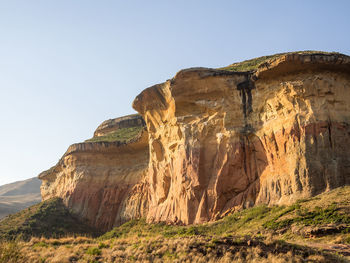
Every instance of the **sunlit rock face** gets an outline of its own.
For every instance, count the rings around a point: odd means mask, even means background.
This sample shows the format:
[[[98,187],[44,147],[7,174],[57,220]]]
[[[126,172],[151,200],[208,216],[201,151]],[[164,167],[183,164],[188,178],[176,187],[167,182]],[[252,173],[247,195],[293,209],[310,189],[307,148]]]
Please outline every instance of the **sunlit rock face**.
[[[146,214],[148,221],[165,221],[184,224],[200,223],[216,219],[236,209],[262,203],[267,204],[288,204],[300,198],[308,197],[350,183],[350,87],[350,58],[344,55],[306,54],[286,54],[260,67],[257,71],[241,73],[201,68],[196,68],[180,71],[173,79],[145,90],[135,99],[133,106],[143,117],[146,123],[149,137],[149,159],[148,170],[143,184],[147,189],[148,210]]]
[[[290,53],[278,56],[261,65],[257,70],[246,72],[236,72],[203,68],[183,69],[172,79],[144,90],[134,101],[133,106],[141,115],[132,115],[106,121],[99,126],[90,141],[70,146],[57,165],[38,176],[42,181],[41,192],[44,200],[54,197],[61,197],[68,208],[91,225],[103,230],[108,230],[134,218],[146,217],[149,222],[165,221],[176,224],[195,224],[215,220],[232,211],[260,204],[286,204],[350,183],[350,62],[350,57],[339,54],[310,54]],[[129,141],[112,141],[116,138],[128,138],[128,132],[139,132],[135,127],[141,127],[140,132]],[[118,129],[125,129],[119,135]]]
[[[145,216],[147,209],[147,193],[143,185],[138,185],[145,175],[147,170],[149,160],[148,139],[147,131],[141,130],[139,135],[127,142],[85,142],[72,145],[60,160],[57,165],[39,175],[42,181],[41,192],[44,201],[53,197],[61,197],[68,208],[91,225],[102,230],[108,230],[131,219]],[[145,125],[140,116],[126,116],[126,117],[105,121],[95,132],[95,136],[103,136],[118,129]]]

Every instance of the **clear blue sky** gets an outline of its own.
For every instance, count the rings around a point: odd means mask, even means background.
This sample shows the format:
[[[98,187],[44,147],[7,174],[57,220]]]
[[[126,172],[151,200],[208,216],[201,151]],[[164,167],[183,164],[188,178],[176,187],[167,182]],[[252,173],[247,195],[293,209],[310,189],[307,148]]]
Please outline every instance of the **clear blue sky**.
[[[313,50],[334,51],[350,54],[350,1],[306,0],[293,1],[267,0],[246,1],[164,0],[154,1],[68,0],[0,1],[0,185],[14,181],[36,176],[56,163],[70,144],[90,138],[95,128],[104,120],[132,113],[131,104],[135,96],[145,88],[170,78],[180,69],[197,66],[218,67],[254,57],[287,51],[302,50]]]

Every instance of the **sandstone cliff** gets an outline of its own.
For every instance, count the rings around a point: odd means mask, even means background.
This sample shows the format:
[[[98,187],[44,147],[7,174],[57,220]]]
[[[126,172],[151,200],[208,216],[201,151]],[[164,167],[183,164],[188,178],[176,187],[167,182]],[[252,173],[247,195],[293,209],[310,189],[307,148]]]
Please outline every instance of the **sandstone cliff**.
[[[287,204],[299,198],[305,198],[336,187],[350,183],[350,153],[347,149],[350,145],[350,57],[338,54],[298,53],[278,55],[262,65],[257,70],[246,72],[197,68],[180,71],[173,79],[145,90],[135,99],[133,106],[145,119],[149,135],[150,158],[148,174],[146,180],[149,186],[149,210],[147,215],[148,221],[165,221],[188,224],[197,223],[216,219],[236,208],[252,206],[259,203],[274,204]]]
[[[136,116],[105,121],[95,132],[95,137],[82,144],[72,145],[56,166],[39,176],[43,181],[41,190],[44,199],[56,196],[63,198],[66,205],[93,225],[103,229],[108,229],[132,218],[146,217],[148,221],[164,221],[181,224],[199,223],[217,219],[231,211],[261,203],[270,204],[288,204],[300,198],[305,198],[350,183],[350,154],[347,149],[350,145],[350,57],[335,53],[306,53],[281,54],[240,64],[235,64],[223,69],[194,68],[180,71],[173,79],[145,90],[135,99],[133,106],[143,117],[144,121]],[[120,138],[137,133],[133,140],[122,143]],[[138,133],[134,128],[143,126],[145,121],[148,130]]]
[[[148,163],[148,135],[144,128],[144,122],[139,115],[134,115],[107,121],[110,125],[105,122],[98,128],[92,142],[79,143],[70,146],[57,165],[39,175],[42,181],[41,192],[44,201],[53,197],[61,197],[66,205],[76,214],[87,220],[89,224],[103,230],[109,229],[115,225],[119,225],[132,218],[144,216],[147,207],[146,204],[147,196],[137,184],[144,176]],[[107,135],[113,133],[117,139],[121,133],[125,138],[125,129],[135,126],[139,128],[139,133],[127,141],[111,141]]]

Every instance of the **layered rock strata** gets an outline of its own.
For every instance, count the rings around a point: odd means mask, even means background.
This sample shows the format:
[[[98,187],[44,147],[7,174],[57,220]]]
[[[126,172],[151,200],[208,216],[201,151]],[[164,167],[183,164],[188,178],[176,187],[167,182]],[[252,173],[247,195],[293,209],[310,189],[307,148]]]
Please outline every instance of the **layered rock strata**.
[[[308,197],[330,189],[350,183],[350,92],[350,57],[338,54],[303,54],[293,53],[282,55],[250,72],[234,72],[201,68],[196,68],[180,71],[173,79],[145,90],[135,99],[133,106],[145,119],[149,135],[150,158],[148,174],[146,180],[149,187],[149,209],[147,215],[148,221],[167,221],[173,223],[191,224],[214,220],[237,208],[248,207],[258,204],[288,204],[300,198]]]
[[[146,217],[149,222],[163,221],[179,224],[194,224],[215,220],[234,210],[261,204],[289,204],[300,198],[305,198],[350,183],[350,122],[350,57],[341,54],[309,53],[281,54],[273,57],[252,71],[238,72],[222,69],[194,68],[180,71],[173,79],[145,90],[134,100],[133,107],[143,116],[129,116],[103,122],[95,132],[95,136],[105,136],[116,130],[146,124],[147,129],[128,142],[88,142],[71,146],[56,166],[39,175],[43,183],[41,189],[43,200],[56,196],[61,197],[66,205],[95,227],[106,230],[133,218]]]
[[[127,142],[88,142],[75,144],[69,147],[67,151],[60,160],[57,165],[39,175],[39,177],[42,181],[41,192],[44,200],[54,197],[58,197],[62,198],[66,206],[79,216],[87,221],[90,225],[103,230],[108,230],[114,226],[119,225],[133,218],[144,216],[147,209],[147,195],[141,186],[137,185],[146,174],[148,163],[148,137],[147,132],[143,129],[139,135]],[[108,122],[113,122],[115,129],[109,131],[114,131],[120,128],[128,128],[128,124],[123,122],[126,118],[120,118]],[[140,125],[144,125],[142,119],[139,115],[132,119]],[[98,133],[104,135],[100,125]],[[122,124],[118,124],[118,120],[121,120]],[[135,125],[135,122],[129,125]]]

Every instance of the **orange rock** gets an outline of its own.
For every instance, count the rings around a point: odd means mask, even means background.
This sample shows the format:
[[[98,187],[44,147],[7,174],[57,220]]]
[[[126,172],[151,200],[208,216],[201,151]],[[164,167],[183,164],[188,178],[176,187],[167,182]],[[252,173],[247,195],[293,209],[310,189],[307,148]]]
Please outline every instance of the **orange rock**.
[[[87,221],[91,225],[104,230],[110,229],[114,226],[119,225],[133,218],[144,216],[147,210],[147,195],[143,186],[137,185],[145,175],[147,168],[149,158],[148,143],[148,135],[144,129],[141,134],[128,143],[120,142],[88,142],[71,145],[56,166],[40,174],[39,177],[42,181],[41,192],[44,200],[54,197],[61,197],[66,205],[76,214]],[[115,125],[114,130],[134,124],[130,124]]]
[[[58,196],[62,198],[67,206],[92,225],[106,230],[133,218],[146,217],[149,222],[158,221],[180,224],[195,224],[218,219],[231,211],[260,204],[286,204],[350,183],[350,76],[350,57],[339,54],[314,54],[291,53],[275,57],[252,72],[238,72],[201,68],[182,70],[172,79],[144,90],[134,101],[133,106],[144,118],[148,130],[129,143],[111,142],[97,142],[72,145],[56,166],[40,175],[43,184],[41,188],[43,199]],[[95,132],[95,136],[101,136],[119,128],[137,124],[139,117],[105,121]]]
[[[135,99],[133,106],[145,119],[149,135],[150,158],[148,175],[146,179],[149,186],[149,210],[147,215],[148,221],[166,221],[187,224],[200,223],[216,219],[235,209],[252,206],[259,203],[270,204],[289,204],[297,199],[308,197],[350,183],[350,153],[347,149],[350,145],[350,58],[344,55],[332,54],[286,54],[262,66],[255,72],[233,72],[201,68],[196,68],[180,71],[173,79],[145,90]]]

